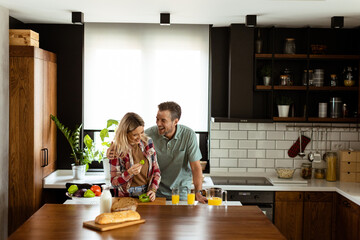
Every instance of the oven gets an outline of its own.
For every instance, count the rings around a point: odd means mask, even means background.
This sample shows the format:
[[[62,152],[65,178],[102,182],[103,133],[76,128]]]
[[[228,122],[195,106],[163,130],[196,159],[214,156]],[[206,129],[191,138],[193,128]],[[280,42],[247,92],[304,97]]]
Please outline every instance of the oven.
[[[242,205],[254,205],[258,206],[269,219],[273,222],[274,204],[274,191],[257,191],[249,190],[251,191],[235,190],[228,190],[230,189],[234,189],[234,186],[274,186],[267,178],[263,177],[248,177],[244,176],[238,177],[224,177],[212,176],[211,178],[215,186],[227,191],[227,201],[240,201]]]

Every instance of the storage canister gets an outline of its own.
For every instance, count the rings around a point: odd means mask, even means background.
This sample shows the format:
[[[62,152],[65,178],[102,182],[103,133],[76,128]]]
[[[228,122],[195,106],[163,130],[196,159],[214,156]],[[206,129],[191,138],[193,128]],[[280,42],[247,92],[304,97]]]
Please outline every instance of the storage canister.
[[[286,54],[295,54],[296,51],[295,40],[294,38],[287,38],[285,39],[284,52]]]
[[[330,117],[333,118],[339,118],[341,117],[342,109],[342,102],[341,98],[337,97],[332,97],[330,100]]]
[[[321,118],[326,118],[327,116],[327,103],[319,103],[319,108],[318,117]]]
[[[337,154],[334,152],[327,152],[326,155],[325,159],[327,163],[326,180],[329,181],[336,181],[336,170]]]
[[[312,164],[310,163],[302,163],[301,167],[301,171],[300,174],[302,178],[307,179],[311,179],[312,175]]]

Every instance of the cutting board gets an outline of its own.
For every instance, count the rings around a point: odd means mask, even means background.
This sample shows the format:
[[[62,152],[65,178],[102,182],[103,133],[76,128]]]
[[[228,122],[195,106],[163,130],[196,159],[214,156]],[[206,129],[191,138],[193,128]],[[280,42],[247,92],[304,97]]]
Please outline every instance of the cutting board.
[[[106,224],[96,224],[94,220],[90,221],[83,222],[83,226],[85,227],[99,231],[106,231],[119,228],[125,227],[142,223],[146,222],[145,221],[145,219],[142,219],[138,220],[132,221],[120,223]]]

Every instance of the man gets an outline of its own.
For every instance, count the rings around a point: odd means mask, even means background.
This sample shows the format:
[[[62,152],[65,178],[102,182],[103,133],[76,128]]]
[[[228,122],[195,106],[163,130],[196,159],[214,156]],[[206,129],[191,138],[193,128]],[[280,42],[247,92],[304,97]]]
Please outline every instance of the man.
[[[145,133],[153,139],[161,172],[161,181],[157,193],[157,197],[166,197],[167,199],[171,199],[172,188],[179,187],[181,199],[186,199],[186,187],[190,189],[192,182],[194,183],[196,200],[202,203],[206,203],[206,198],[201,195],[202,183],[202,169],[200,163],[202,156],[198,146],[195,132],[191,129],[183,125],[178,124],[181,116],[181,108],[176,102],[165,102],[158,105],[158,111],[156,119],[156,125],[146,130]]]

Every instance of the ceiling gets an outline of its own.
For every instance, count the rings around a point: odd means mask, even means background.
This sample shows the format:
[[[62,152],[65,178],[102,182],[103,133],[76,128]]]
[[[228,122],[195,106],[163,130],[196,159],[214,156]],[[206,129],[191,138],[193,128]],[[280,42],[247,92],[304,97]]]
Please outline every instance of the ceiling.
[[[245,23],[245,15],[257,15],[257,25],[263,27],[267,26],[286,27],[330,27],[331,19],[332,16],[344,16],[344,28],[352,28],[360,26],[360,0],[0,0],[0,6],[7,8],[11,16],[25,23],[52,23],[71,24],[71,12],[84,12],[84,22],[106,22],[129,23],[159,23],[160,15],[161,12],[169,12],[171,15],[171,24],[212,24],[215,26],[228,26],[232,23]]]

